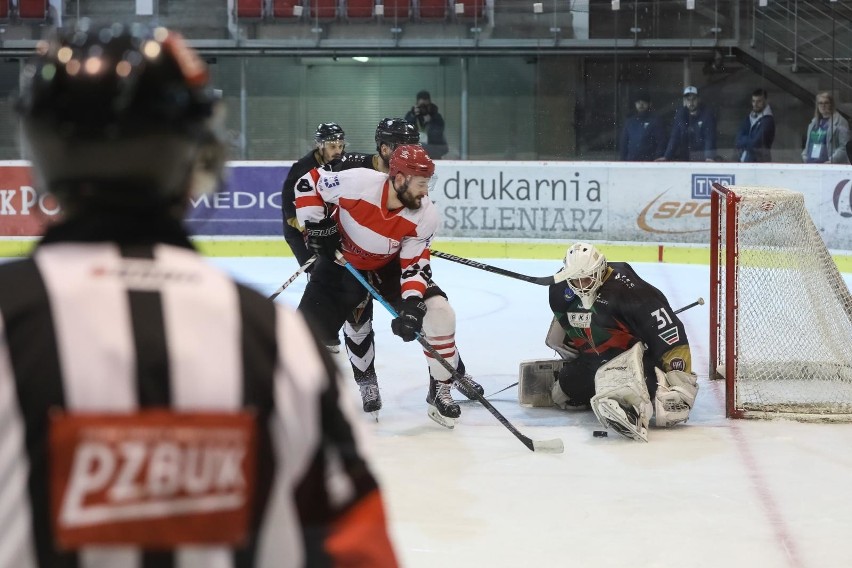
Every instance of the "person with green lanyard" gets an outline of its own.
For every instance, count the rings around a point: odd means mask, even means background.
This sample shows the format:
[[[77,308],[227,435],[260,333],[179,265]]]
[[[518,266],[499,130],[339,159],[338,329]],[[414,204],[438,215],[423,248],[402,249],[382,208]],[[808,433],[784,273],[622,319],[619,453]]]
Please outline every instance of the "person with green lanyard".
[[[848,159],[846,153],[846,145],[849,140],[849,123],[834,109],[834,99],[830,93],[825,91],[817,94],[816,99],[814,117],[808,126],[802,158],[804,163],[845,163]]]

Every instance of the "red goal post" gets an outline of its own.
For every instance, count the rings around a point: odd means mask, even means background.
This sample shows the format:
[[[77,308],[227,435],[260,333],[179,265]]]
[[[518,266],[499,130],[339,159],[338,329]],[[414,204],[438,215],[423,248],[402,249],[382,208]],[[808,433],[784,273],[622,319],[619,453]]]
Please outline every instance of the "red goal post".
[[[782,417],[814,421],[852,421],[852,296],[808,212],[801,193],[781,188],[714,185],[711,195],[710,346],[710,376],[726,380],[726,415],[731,418]]]

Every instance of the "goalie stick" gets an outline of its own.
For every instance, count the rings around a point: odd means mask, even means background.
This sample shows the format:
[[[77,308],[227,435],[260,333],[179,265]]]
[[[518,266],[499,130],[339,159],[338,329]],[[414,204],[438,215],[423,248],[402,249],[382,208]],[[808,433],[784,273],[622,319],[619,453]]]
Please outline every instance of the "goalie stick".
[[[530,450],[551,453],[563,453],[564,445],[561,439],[557,438],[542,441],[534,440],[524,435],[515,427],[487,400],[466,382],[479,402],[505,427]],[[394,318],[398,317],[398,313],[355,267],[346,261],[342,254],[338,251],[337,256],[338,262],[348,270],[376,300],[380,302]],[[443,358],[419,332],[416,337],[421,346],[452,375],[455,380],[465,383],[466,379]]]
[[[697,300],[674,311],[673,314],[678,314],[699,305],[703,305],[705,302],[703,298],[699,297]],[[515,382],[502,389],[490,394],[485,397],[487,398],[496,395],[518,385],[520,382]]]
[[[317,256],[315,255],[310,258],[287,280],[267,299],[273,301],[293,282],[313,264],[317,260]]]
[[[435,250],[431,250],[431,256],[470,266],[481,270],[540,285],[548,286],[564,280],[559,274],[542,277],[537,277],[526,275],[497,267],[439,251]]]

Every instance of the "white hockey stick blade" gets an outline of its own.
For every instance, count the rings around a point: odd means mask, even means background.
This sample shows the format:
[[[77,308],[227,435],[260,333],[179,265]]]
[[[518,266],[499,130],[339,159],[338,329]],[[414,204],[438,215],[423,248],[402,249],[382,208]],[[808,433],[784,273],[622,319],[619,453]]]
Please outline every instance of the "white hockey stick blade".
[[[533,450],[544,453],[564,453],[564,445],[562,440],[558,438],[547,440],[533,440]]]

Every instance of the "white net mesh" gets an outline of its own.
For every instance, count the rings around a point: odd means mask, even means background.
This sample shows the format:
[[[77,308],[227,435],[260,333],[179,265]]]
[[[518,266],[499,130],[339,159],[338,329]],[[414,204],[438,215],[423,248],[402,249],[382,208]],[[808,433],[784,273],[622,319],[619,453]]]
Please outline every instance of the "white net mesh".
[[[736,211],[738,257],[736,267],[725,266],[727,218],[720,214],[720,276],[719,311],[721,315],[716,366],[723,365],[726,341],[734,341],[736,352],[735,407],[748,415],[784,415],[799,419],[852,420],[852,297],[805,207],[803,194],[779,188],[737,186],[728,188],[741,198]],[[732,300],[724,289],[726,277],[734,277],[737,302],[736,326],[724,320],[726,301]]]

